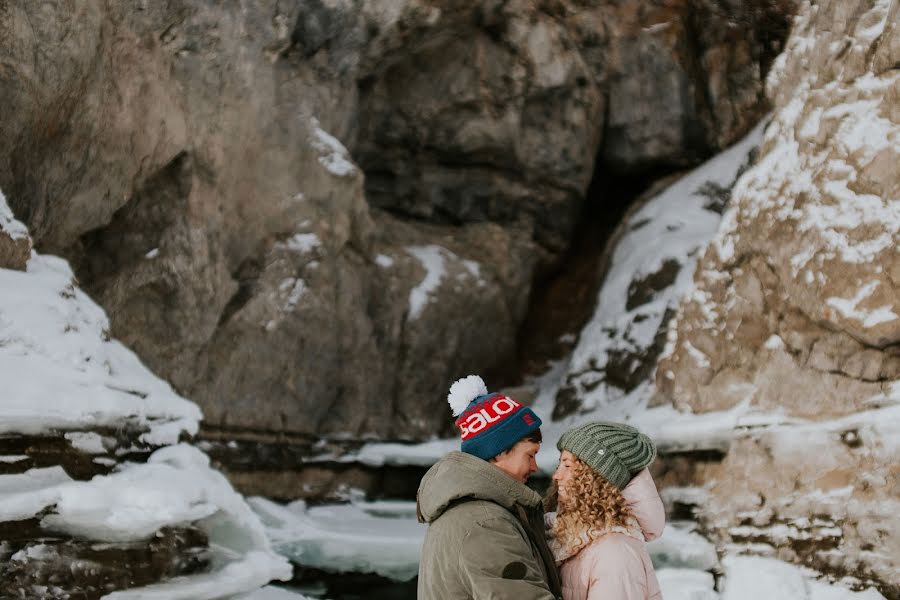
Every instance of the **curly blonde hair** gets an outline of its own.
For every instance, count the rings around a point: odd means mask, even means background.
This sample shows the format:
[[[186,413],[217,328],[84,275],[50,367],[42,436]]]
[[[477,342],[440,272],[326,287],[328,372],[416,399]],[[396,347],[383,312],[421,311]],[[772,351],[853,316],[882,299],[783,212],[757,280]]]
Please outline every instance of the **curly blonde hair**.
[[[567,486],[566,498],[560,498],[555,480],[549,489],[544,501],[547,511],[557,509],[557,516],[554,527],[553,533],[558,543],[572,556],[613,527],[627,528],[629,520],[634,517],[620,490],[580,460],[576,459],[572,467],[572,474]]]

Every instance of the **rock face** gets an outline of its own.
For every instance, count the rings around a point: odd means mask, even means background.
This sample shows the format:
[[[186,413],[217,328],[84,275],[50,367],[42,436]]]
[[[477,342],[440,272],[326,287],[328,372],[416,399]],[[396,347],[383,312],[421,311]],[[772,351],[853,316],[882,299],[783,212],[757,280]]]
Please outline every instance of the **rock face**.
[[[656,384],[663,398],[697,413],[740,406],[761,412],[776,412],[807,424],[747,436],[732,447],[720,469],[711,476],[713,493],[706,511],[709,526],[725,541],[768,543],[779,553],[826,570],[875,579],[895,597],[900,591],[896,530],[898,526],[896,431],[900,360],[900,177],[895,167],[900,157],[900,5],[896,2],[857,1],[804,3],[785,51],[771,72],[767,88],[775,108],[756,166],[739,181],[719,233],[696,269],[694,291],[680,307],[670,334],[668,353],[658,366]]]
[[[78,4],[13,2],[0,7],[0,65],[0,182],[16,215],[28,225],[38,248],[68,257],[84,287],[107,309],[113,332],[180,391],[200,402],[210,428],[310,435],[424,437],[449,426],[441,401],[447,381],[472,370],[501,374],[514,361],[516,340],[536,273],[562,256],[596,163],[631,172],[688,165],[744,134],[764,109],[761,81],[785,34],[792,2],[740,3],[685,0],[650,6],[643,2],[475,1],[258,2],[233,10],[192,0],[159,4],[89,1]]]

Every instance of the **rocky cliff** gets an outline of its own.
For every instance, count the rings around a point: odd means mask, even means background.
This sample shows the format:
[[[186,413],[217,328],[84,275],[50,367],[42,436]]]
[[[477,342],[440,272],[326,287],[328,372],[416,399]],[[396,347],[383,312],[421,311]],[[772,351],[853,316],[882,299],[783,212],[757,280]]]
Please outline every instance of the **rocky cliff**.
[[[559,262],[584,208],[589,181],[616,173],[644,174],[689,166],[745,133],[765,110],[762,81],[784,39],[793,2],[744,3],[689,0],[662,3],[543,0],[260,2],[233,8],[196,0],[127,3],[91,1],[77,4],[8,2],[0,6],[0,179],[15,215],[28,225],[37,248],[69,258],[82,285],[110,314],[112,333],[203,408],[208,428],[234,434],[421,438],[447,427],[440,401],[446,382],[472,369],[508,378],[534,281]]]
[[[739,180],[719,232],[697,266],[693,289],[678,310],[655,380],[660,399],[696,413],[727,410],[780,415],[780,426],[749,429],[735,439],[721,464],[705,474],[712,496],[702,512],[709,528],[724,542],[767,547],[778,555],[835,573],[879,580],[892,598],[900,594],[898,529],[898,404],[900,400],[900,183],[896,167],[900,152],[900,6],[896,0],[804,3],[786,48],[769,75],[768,93],[776,110],[761,147],[758,163]]]

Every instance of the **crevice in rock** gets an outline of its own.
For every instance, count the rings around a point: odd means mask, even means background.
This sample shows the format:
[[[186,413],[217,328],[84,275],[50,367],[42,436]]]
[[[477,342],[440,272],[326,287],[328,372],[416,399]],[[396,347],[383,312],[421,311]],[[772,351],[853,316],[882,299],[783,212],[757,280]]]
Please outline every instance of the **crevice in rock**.
[[[238,282],[238,287],[225,306],[219,318],[217,327],[220,327],[229,321],[231,317],[251,300],[258,280],[264,268],[262,257],[256,256],[251,256],[242,261],[232,276]]]
[[[655,182],[671,174],[668,167],[658,167],[635,173],[623,173],[614,169],[598,158],[593,177],[568,248],[556,262],[535,275],[528,311],[519,331],[517,373],[511,378],[519,383],[526,377],[544,372],[551,361],[560,359],[575,346],[578,334],[592,316],[601,284],[610,265],[616,231],[632,206]],[[604,155],[601,149],[597,157]]]
[[[128,265],[153,258],[163,250],[165,232],[174,225],[184,210],[180,206],[190,193],[193,166],[189,153],[182,152],[145,182],[144,186],[114,214],[106,226],[81,235],[77,248],[72,248],[67,253],[83,287],[93,293],[103,288],[106,281],[121,274]]]

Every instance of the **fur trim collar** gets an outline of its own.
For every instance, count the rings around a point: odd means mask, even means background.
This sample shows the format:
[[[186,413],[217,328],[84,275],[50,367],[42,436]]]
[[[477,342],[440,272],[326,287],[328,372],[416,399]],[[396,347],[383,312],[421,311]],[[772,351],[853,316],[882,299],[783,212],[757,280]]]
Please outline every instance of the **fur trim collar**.
[[[555,532],[556,512],[549,512],[544,514],[545,533],[555,561],[558,566],[604,535],[610,533],[621,533],[644,542],[645,540],[643,533],[636,519],[630,516],[626,526],[615,526],[603,528],[595,527],[580,532],[579,537],[584,543],[578,551],[573,552],[563,546],[556,538]]]

